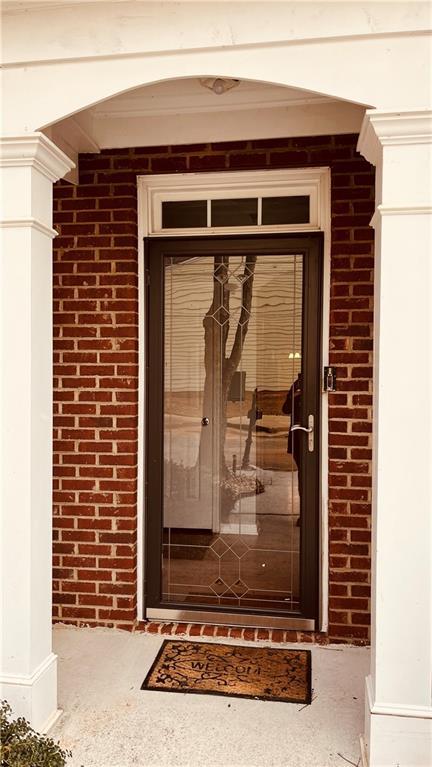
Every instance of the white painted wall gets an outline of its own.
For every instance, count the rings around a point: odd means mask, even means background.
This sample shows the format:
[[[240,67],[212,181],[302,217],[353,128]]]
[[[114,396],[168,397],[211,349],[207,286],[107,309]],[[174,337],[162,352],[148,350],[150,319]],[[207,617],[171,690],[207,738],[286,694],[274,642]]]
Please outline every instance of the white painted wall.
[[[305,39],[322,40],[327,38],[420,32],[428,28],[430,20],[430,6],[428,2],[398,2],[389,8],[387,2],[346,0],[329,2],[275,2],[271,0],[264,3],[241,2],[193,2],[103,1],[83,2],[70,0],[14,2],[3,1],[2,6],[5,15],[3,59],[7,63],[61,60],[76,55],[83,57],[107,56],[113,54],[139,54],[144,50],[150,53],[173,50],[200,50],[204,48],[304,41]]]
[[[145,84],[180,77],[199,77],[215,75],[286,85],[378,108],[424,107],[430,96],[430,2],[368,3],[352,2],[183,3],[113,2],[75,4],[64,3],[59,7],[42,7],[38,4],[21,3],[25,10],[13,11],[13,4],[4,4],[3,35],[3,97],[9,106],[3,117],[3,132],[10,134],[40,129],[104,99]]]

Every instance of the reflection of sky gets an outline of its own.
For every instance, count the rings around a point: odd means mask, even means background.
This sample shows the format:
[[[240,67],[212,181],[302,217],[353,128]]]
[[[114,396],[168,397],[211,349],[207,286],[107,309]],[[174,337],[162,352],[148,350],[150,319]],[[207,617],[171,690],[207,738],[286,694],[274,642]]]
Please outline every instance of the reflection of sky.
[[[300,369],[301,360],[289,356],[301,352],[302,267],[300,256],[289,255],[276,258],[258,257],[254,278],[252,308],[240,368],[246,372],[246,386],[249,390],[258,386],[263,388],[288,390]],[[201,391],[204,384],[204,340],[203,319],[211,304],[213,296],[213,259],[205,257],[166,268],[165,307],[165,389],[173,391]],[[240,257],[230,257],[230,328],[227,345],[228,355],[231,349],[241,309],[241,284],[237,278],[243,273]]]

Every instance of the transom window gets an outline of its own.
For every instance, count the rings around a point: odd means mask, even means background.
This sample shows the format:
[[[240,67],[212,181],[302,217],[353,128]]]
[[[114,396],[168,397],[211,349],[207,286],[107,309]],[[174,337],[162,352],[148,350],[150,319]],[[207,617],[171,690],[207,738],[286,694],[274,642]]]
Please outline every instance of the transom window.
[[[322,212],[328,199],[329,189],[329,171],[325,168],[310,168],[298,170],[290,170],[166,175],[162,176],[143,176],[138,179],[146,200],[145,236],[169,236],[174,235],[256,233],[318,230],[322,228]]]
[[[211,227],[244,227],[277,224],[305,224],[310,222],[310,199],[308,195],[293,196],[246,198],[236,198],[201,200],[162,201],[162,229],[194,228]]]

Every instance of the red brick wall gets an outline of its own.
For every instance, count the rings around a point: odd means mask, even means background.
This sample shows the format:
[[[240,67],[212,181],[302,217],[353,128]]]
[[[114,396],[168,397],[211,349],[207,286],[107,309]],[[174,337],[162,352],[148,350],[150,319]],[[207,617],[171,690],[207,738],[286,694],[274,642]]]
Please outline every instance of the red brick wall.
[[[329,395],[330,545],[330,639],[337,641],[366,641],[369,625],[372,348],[373,236],[368,224],[374,208],[374,170],[355,150],[357,136],[346,135],[186,146],[105,150],[99,155],[80,156],[80,184],[75,187],[63,181],[55,185],[54,225],[60,233],[54,242],[54,619],[69,623],[132,627],[136,617],[137,567],[137,350],[138,344],[136,175],[149,173],[319,166],[332,167],[331,364],[339,366],[338,392]]]

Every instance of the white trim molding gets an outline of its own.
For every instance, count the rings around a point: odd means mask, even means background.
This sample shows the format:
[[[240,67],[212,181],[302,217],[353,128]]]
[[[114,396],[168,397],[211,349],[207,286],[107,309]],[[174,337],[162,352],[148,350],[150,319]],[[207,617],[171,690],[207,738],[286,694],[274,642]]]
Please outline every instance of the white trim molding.
[[[408,206],[410,205],[402,206],[403,205],[395,206],[377,205],[376,209],[370,221],[370,226],[376,229],[380,219],[386,216],[428,216],[432,214],[432,206],[424,205],[426,206]]]
[[[366,683],[367,701],[371,715],[372,714],[427,719],[432,719],[432,706],[424,706],[400,704],[388,704],[374,701],[373,686],[371,676],[366,676]]]
[[[33,217],[26,217],[28,218],[14,219],[8,219],[0,220],[0,228],[31,228],[51,238],[57,237],[58,233],[54,228],[47,226],[37,219]]]
[[[416,206],[394,206],[378,205],[377,210],[381,216],[392,215],[430,215],[432,212],[432,205]]]
[[[138,176],[138,187],[144,200],[143,221],[144,236],[165,236],[248,234],[317,231],[324,229],[326,211],[326,180],[329,174],[327,167],[301,169],[245,171]],[[310,219],[308,224],[260,225],[228,227],[216,227],[208,226],[200,228],[163,229],[161,211],[163,201],[174,201],[254,197],[308,196],[310,201]]]
[[[76,166],[69,157],[41,132],[37,132],[19,136],[6,136],[0,137],[0,167],[34,167],[47,177],[50,181],[54,182],[68,173]]]
[[[50,652],[31,674],[15,674],[3,672],[0,677],[0,693],[2,698],[7,699],[15,713],[25,717],[40,732],[47,733],[61,716],[62,710],[57,707],[56,699],[57,695],[57,655]]]
[[[328,365],[329,359],[330,279],[331,217],[331,180],[330,169],[326,167],[307,168],[301,169],[175,174],[137,176],[138,197],[139,321],[138,461],[138,621],[145,618],[143,587],[144,582],[145,530],[145,349],[146,338],[145,313],[144,237],[205,235],[212,236],[231,234],[254,234],[323,231],[324,237],[322,352],[322,365]],[[161,209],[161,202],[166,199],[174,200],[232,198],[301,195],[310,195],[310,223],[272,226],[230,227],[210,227],[195,229],[162,230],[160,213],[155,217],[155,208]],[[326,632],[328,628],[328,400],[326,393],[321,394],[321,431],[320,548],[320,601],[319,630]]]
[[[392,110],[375,110],[371,109],[366,111],[357,144],[357,149],[372,165],[377,165],[381,154],[381,147],[401,145],[415,145],[432,142],[432,109],[397,112]]]
[[[51,652],[37,667],[32,674],[18,674],[0,673],[0,685],[8,684],[32,687],[53,663],[56,664],[58,656]]]

